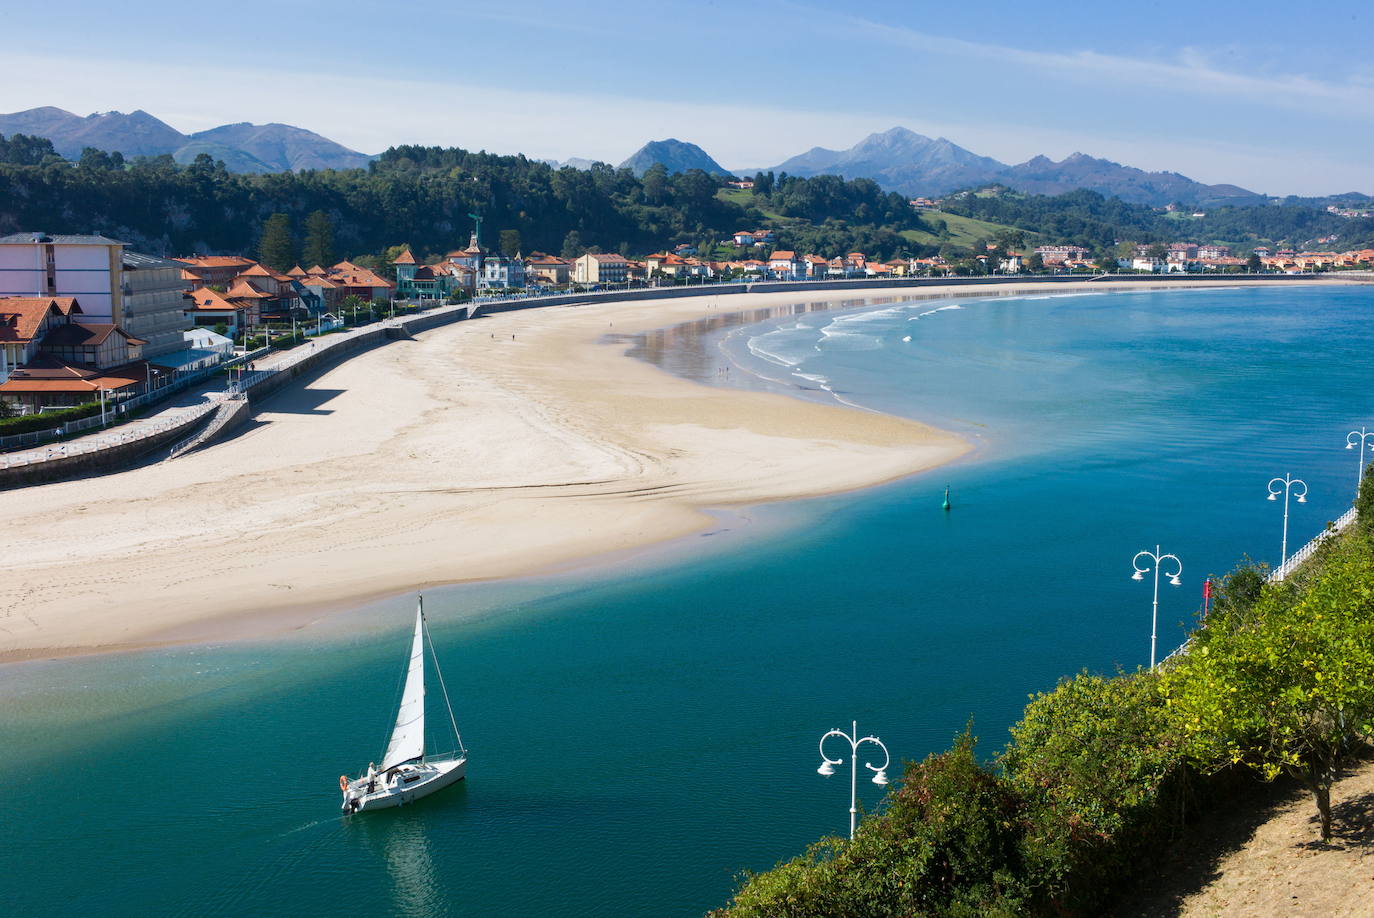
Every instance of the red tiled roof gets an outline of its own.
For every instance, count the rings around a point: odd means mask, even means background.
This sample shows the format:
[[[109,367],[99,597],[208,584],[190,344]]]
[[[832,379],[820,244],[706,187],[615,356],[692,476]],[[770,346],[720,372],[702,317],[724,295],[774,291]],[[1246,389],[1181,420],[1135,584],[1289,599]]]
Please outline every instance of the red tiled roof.
[[[204,287],[195,290],[189,295],[193,302],[193,309],[212,311],[233,311],[243,308],[230,302],[221,293]]]
[[[0,388],[0,393],[10,394],[52,392],[94,393],[100,390],[115,390],[144,382],[147,373],[144,362],[137,362],[106,370],[78,366],[48,355],[41,355],[22,367],[16,368],[10,377]]]
[[[410,250],[406,249],[394,260],[394,264],[401,265],[408,265],[417,264],[416,260]]]
[[[65,316],[82,313],[77,300],[71,297],[43,297],[37,298],[9,297],[0,299],[0,341],[15,343],[32,341],[50,311]]]
[[[198,267],[233,267],[254,265],[253,260],[240,256],[190,256],[172,259],[182,263]]]
[[[261,292],[255,289],[245,280],[239,279],[230,287],[227,293],[227,297],[237,299],[270,299],[272,295]]]

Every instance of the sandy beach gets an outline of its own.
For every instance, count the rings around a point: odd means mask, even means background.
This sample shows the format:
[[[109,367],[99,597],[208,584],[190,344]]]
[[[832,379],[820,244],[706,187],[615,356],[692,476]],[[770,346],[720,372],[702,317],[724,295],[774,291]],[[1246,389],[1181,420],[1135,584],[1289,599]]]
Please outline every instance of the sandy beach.
[[[791,293],[555,307],[484,317],[379,347],[263,402],[249,427],[225,442],[181,459],[106,476],[0,494],[0,661],[282,632],[363,600],[438,584],[515,576],[688,535],[713,524],[706,508],[781,500],[867,487],[950,462],[971,448],[962,438],[911,421],[774,394],[725,390],[683,380],[625,355],[627,344],[604,339],[672,326],[704,316],[796,302],[855,299],[848,294]],[[916,291],[863,291],[866,298]]]

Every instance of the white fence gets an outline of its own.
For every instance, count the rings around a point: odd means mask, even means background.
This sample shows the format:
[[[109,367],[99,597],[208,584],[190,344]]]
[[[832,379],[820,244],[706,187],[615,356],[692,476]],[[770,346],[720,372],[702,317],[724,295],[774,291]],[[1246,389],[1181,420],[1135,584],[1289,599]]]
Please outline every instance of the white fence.
[[[59,443],[21,453],[0,454],[0,470],[87,454],[143,440],[182,426],[213,411],[225,396],[221,395],[214,400],[160,417],[154,421],[142,422],[135,426],[111,431],[101,436],[88,437],[68,443]]]
[[[1287,558],[1287,560],[1272,572],[1268,578],[1268,582],[1281,582],[1316,551],[1321,544],[1335,534],[1340,532],[1351,524],[1356,517],[1356,509],[1352,506],[1330,527],[1308,542]]]
[[[1351,507],[1329,527],[1305,544],[1291,555],[1277,568],[1268,575],[1265,582],[1274,583],[1281,582],[1315,553],[1320,545],[1349,526],[1357,517],[1356,509]],[[1176,657],[1187,653],[1192,638],[1190,638],[1164,658],[1160,665]]]

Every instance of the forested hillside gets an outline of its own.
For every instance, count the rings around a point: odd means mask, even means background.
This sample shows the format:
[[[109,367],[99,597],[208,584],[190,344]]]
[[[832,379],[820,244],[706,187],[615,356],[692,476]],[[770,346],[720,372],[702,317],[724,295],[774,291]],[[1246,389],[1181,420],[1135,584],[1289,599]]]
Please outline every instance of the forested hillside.
[[[466,244],[475,213],[483,218],[484,242],[515,230],[522,249],[577,255],[588,249],[640,254],[683,242],[699,245],[717,242],[739,229],[766,226],[767,216],[757,207],[717,197],[721,181],[698,170],[672,175],[657,166],[638,179],[631,171],[598,164],[587,170],[554,167],[522,157],[413,146],[391,148],[365,168],[251,175],[232,173],[206,155],[183,167],[167,156],[132,159],[88,148],[76,164],[60,159],[46,141],[18,136],[0,142],[0,231],[101,232],[154,254],[247,252],[255,248],[264,220],[273,213],[286,213],[298,233],[311,213],[322,210],[333,221],[335,246],[340,254],[377,253],[407,243],[422,257]],[[875,183],[824,177],[813,180],[789,179],[779,191],[781,207],[824,228],[827,243],[839,252],[859,248],[884,258],[921,249],[897,234],[925,226],[900,195],[883,193]]]
[[[1084,189],[1053,196],[1023,194],[996,186],[976,192],[966,192],[945,198],[942,207],[947,212],[1041,233],[1045,238],[1104,249],[1122,241],[1141,243],[1180,241],[1221,242],[1239,246],[1263,244],[1352,249],[1374,244],[1374,219],[1346,219],[1315,207],[1291,202],[1253,206],[1225,206],[1208,208],[1200,218],[1184,212],[1166,214],[1145,205],[1131,204]]]
[[[778,247],[833,256],[859,250],[877,259],[967,251],[970,235],[950,226],[952,216],[983,221],[973,225],[1037,243],[1077,243],[1101,252],[1117,245],[1181,240],[1349,249],[1374,245],[1374,219],[1347,219],[1299,202],[1209,209],[1204,216],[1172,214],[1084,190],[1046,197],[994,187],[952,195],[943,202],[944,214],[919,214],[902,195],[883,191],[873,180],[759,174],[751,191],[733,191],[700,169],[672,174],[658,164],[637,178],[631,170],[598,163],[584,170],[529,159],[437,147],[395,146],[362,169],[236,174],[206,154],[183,166],[167,155],[132,159],[87,147],[76,163],[62,159],[47,140],[16,135],[0,139],[0,232],[104,233],[152,254],[253,252],[267,216],[285,213],[298,244],[309,216],[322,211],[332,223],[337,254],[360,257],[407,244],[422,258],[465,245],[476,213],[483,218],[484,242],[513,241],[518,249],[575,256],[591,250],[640,255],[687,242],[706,252],[739,229],[777,229]]]

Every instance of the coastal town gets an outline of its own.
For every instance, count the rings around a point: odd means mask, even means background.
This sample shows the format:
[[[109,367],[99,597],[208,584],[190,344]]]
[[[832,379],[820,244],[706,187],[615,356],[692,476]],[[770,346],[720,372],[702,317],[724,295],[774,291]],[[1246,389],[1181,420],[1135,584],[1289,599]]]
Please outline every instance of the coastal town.
[[[1259,245],[1242,258],[1226,245],[1183,242],[1117,246],[1128,254],[1104,256],[1078,245],[1043,245],[1021,251],[995,242],[957,262],[938,256],[879,261],[860,252],[816,254],[782,248],[774,229],[740,230],[719,244],[737,253],[735,258],[713,258],[687,243],[639,257],[595,251],[570,258],[539,252],[510,254],[487,249],[473,231],[466,246],[420,259],[404,245],[386,264],[375,257],[277,270],[243,254],[161,257],[130,251],[124,243],[99,235],[49,235],[36,231],[0,237],[0,414],[23,415],[148,395],[189,373],[201,372],[260,347],[283,346],[417,304],[454,303],[502,297],[746,281],[854,281],[989,274],[1009,277],[1074,273],[1108,275],[1266,272],[1290,274],[1374,268],[1374,249],[1343,251],[1274,251]]]
[[[0,86],[0,769],[5,775],[0,902],[21,918],[209,916],[547,918],[1331,918],[1374,913],[1374,402],[1367,353],[1374,348],[1374,72],[1356,46],[1374,15],[1347,0],[1306,15],[1286,7],[1029,9],[1019,3],[940,11],[892,1],[669,10],[649,3],[417,4],[391,9],[244,0],[230,9],[74,2],[5,9],[7,79]]]

